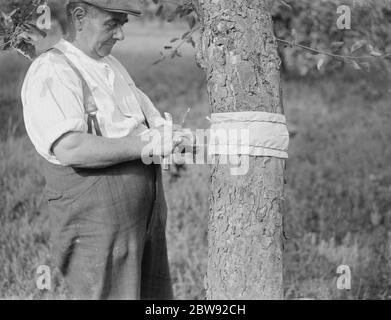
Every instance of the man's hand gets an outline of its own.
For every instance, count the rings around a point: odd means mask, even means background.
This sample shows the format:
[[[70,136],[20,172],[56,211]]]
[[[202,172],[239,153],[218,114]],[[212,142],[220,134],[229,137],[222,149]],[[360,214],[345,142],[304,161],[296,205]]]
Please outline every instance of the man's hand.
[[[148,155],[149,156],[167,156],[172,155],[175,149],[183,140],[179,135],[173,133],[173,126],[164,126],[149,130],[141,136],[143,141],[149,141],[143,150],[142,156]]]
[[[178,128],[174,133],[174,137],[180,139],[181,141],[178,145],[177,149],[179,149],[182,153],[182,149],[185,153],[194,153],[196,148],[196,137],[195,133],[190,130],[192,129]]]

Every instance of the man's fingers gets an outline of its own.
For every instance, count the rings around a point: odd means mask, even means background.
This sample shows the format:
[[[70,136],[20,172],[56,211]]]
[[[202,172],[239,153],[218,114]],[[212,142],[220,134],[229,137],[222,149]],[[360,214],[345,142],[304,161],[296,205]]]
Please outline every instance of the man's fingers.
[[[173,139],[173,143],[175,147],[182,143],[183,141],[183,139],[179,137]]]
[[[187,140],[186,135],[184,135],[182,131],[174,131],[169,132],[163,128],[153,130],[154,136],[153,141],[155,141],[155,150],[162,156],[168,156],[173,154],[175,149],[176,148],[181,145]]]

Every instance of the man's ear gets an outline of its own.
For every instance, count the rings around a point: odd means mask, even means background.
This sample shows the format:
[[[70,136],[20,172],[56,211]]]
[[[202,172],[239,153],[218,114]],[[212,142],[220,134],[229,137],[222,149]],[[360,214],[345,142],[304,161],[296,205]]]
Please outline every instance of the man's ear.
[[[73,12],[73,19],[75,27],[76,31],[80,31],[84,28],[83,27],[87,13],[87,12],[84,8],[80,7],[77,7]]]

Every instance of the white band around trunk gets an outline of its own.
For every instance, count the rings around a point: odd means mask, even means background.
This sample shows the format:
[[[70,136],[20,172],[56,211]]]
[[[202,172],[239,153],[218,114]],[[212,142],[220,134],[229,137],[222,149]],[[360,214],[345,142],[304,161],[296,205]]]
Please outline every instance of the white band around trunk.
[[[289,135],[285,116],[281,114],[262,112],[231,112],[229,113],[220,113],[212,114],[211,119],[211,127],[208,151],[209,155],[239,155],[262,156],[281,158],[288,159]]]

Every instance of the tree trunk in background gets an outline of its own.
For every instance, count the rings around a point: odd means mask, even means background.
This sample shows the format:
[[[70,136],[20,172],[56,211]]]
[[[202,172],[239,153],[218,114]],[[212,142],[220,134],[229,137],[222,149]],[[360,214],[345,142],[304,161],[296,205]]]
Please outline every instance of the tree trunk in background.
[[[227,165],[214,165],[212,169],[211,184],[209,232],[209,256],[206,282],[208,299],[283,299],[282,271],[282,214],[281,210],[283,198],[285,161],[277,158],[261,157],[250,157],[250,172],[244,176],[232,176]],[[268,5],[266,0],[195,0],[201,26],[201,42],[197,52],[199,64],[206,70],[208,93],[213,112],[265,111],[275,113],[283,113],[280,85],[280,64]]]

